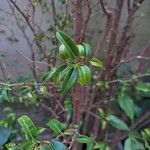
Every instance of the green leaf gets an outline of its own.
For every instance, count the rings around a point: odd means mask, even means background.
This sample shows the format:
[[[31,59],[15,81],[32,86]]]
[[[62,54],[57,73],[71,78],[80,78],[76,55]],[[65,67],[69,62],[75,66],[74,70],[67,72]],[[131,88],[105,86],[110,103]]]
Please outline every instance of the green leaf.
[[[79,77],[78,75],[78,80],[81,85],[86,85],[90,83],[91,79],[91,72],[89,68],[90,67],[88,67],[85,65],[78,67],[78,73]]]
[[[68,99],[65,99],[64,104],[65,109],[66,109],[67,116],[68,122],[71,117],[73,112],[73,106],[72,102],[70,98],[66,98]]]
[[[51,128],[52,131],[56,134],[60,134],[64,128],[63,124],[58,120],[56,119],[51,119],[47,124],[47,126]]]
[[[70,68],[70,69],[67,73],[64,78],[64,80],[62,84],[62,87],[61,88],[63,93],[65,93],[69,91],[73,86],[76,82],[77,78],[78,73],[77,75],[77,69],[75,68]]]
[[[98,67],[103,67],[103,66],[102,62],[98,59],[96,58],[92,58],[90,61],[91,65]]]
[[[148,83],[138,82],[135,87],[136,89],[137,90],[143,92],[150,92],[150,83],[146,82]]]
[[[112,126],[121,130],[125,130],[128,131],[129,130],[128,126],[124,123],[125,122],[121,120],[117,117],[113,115],[108,115],[106,118],[106,119],[111,126],[112,124]]]
[[[68,150],[68,149],[63,143],[56,140],[52,140],[49,145],[50,145],[50,150]]]
[[[28,116],[24,115],[22,116],[18,119],[18,121],[22,128],[22,130],[25,135],[27,140],[29,141],[33,141],[37,138],[38,130],[36,126],[34,125],[32,121]]]
[[[48,92],[46,86],[41,86],[40,89],[40,94],[41,94],[45,97],[49,96],[48,95]]]
[[[100,142],[96,144],[95,143],[94,149],[105,150],[111,150],[109,146],[104,142]]]
[[[130,119],[133,120],[134,118],[134,103],[132,99],[127,95],[125,94],[120,94],[118,98],[119,105],[121,108]]]
[[[35,103],[37,98],[34,92],[33,91],[29,91],[27,94],[28,97],[30,101],[29,100],[30,104],[34,104]]]
[[[87,58],[91,56],[91,48],[89,44],[87,43],[82,43],[82,44],[84,48],[84,57]]]
[[[3,146],[8,140],[11,134],[11,131],[9,129],[5,128],[0,128],[0,146]]]
[[[49,81],[53,75],[56,70],[56,68],[54,68],[52,69],[45,74],[42,78],[42,81],[45,82]]]
[[[130,138],[126,139],[124,147],[125,150],[145,150],[144,146],[135,139],[136,138],[130,137],[132,138],[128,137]]]
[[[60,58],[64,60],[70,57],[68,56],[67,51],[67,50],[64,44],[62,44],[61,46],[60,44],[59,50],[59,54]]]
[[[94,139],[85,135],[80,135],[76,137],[76,141],[80,143],[86,143],[87,144],[92,142],[93,140]]]
[[[77,55],[78,56],[79,55],[79,51],[77,46],[76,45],[73,41],[68,35],[61,31],[58,31],[56,34],[57,39],[63,44],[64,44],[67,49],[67,53],[68,55],[71,59],[75,59]]]
[[[60,80],[61,75],[63,71],[67,68],[67,65],[61,65],[61,66],[57,68],[55,72],[53,73],[52,78],[55,83],[58,83]]]

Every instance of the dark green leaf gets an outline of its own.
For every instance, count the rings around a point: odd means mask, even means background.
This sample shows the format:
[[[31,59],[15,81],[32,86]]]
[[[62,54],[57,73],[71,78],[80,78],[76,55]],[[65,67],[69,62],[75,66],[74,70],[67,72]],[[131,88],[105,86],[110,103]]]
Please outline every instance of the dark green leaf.
[[[121,129],[119,130],[124,130],[128,131],[129,130],[128,126],[124,123],[125,122],[121,120],[117,117],[113,115],[108,115],[110,116],[107,116],[106,120],[107,120],[109,124],[116,128]]]
[[[62,86],[62,92],[65,93],[69,91],[73,86],[76,82],[77,78],[78,73],[77,75],[77,69],[75,68],[70,68],[70,69],[66,75],[65,74],[64,80]]]
[[[68,55],[71,59],[75,59],[77,55],[78,56],[79,55],[79,51],[77,46],[76,45],[73,41],[68,35],[61,31],[58,31],[56,34],[56,36],[61,43],[64,44],[67,49],[67,53]]]
[[[53,73],[52,78],[55,83],[56,83],[60,82],[57,80],[61,80],[58,78],[60,78],[62,73],[67,67],[67,65],[61,65],[61,66],[57,68],[55,72]]]
[[[134,118],[134,102],[133,101],[128,95],[124,94],[120,94],[118,98],[118,101],[121,108],[130,119],[133,120]]]
[[[103,66],[102,62],[98,59],[96,58],[92,58],[90,61],[91,65],[98,67],[103,67]]]
[[[56,68],[53,68],[53,69],[49,71],[42,77],[42,81],[45,82],[49,81],[53,75],[56,70]]]
[[[50,145],[50,150],[68,150],[68,149],[63,143],[56,140],[52,140],[49,145]]]

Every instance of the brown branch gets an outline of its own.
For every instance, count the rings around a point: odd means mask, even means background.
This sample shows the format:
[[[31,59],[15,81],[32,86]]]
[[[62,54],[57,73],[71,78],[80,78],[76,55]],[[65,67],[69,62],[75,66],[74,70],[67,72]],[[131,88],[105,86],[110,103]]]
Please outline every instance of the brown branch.
[[[86,27],[88,23],[92,12],[89,0],[86,0],[87,4],[87,13],[83,23],[83,25],[81,33],[80,41],[81,43],[84,39],[84,38]]]
[[[133,57],[127,60],[121,60],[120,63],[115,66],[111,71],[113,71],[117,69],[119,67],[121,66],[119,65],[123,65],[122,64],[130,62],[134,60],[141,60],[150,61],[150,57],[136,56],[134,57]]]
[[[82,0],[75,0],[73,1],[74,3],[73,2],[74,6],[73,4],[74,10],[74,14],[73,18],[74,24],[74,29],[75,39],[76,43],[81,43],[82,42],[81,39],[81,32],[83,27],[83,23],[82,10]]]

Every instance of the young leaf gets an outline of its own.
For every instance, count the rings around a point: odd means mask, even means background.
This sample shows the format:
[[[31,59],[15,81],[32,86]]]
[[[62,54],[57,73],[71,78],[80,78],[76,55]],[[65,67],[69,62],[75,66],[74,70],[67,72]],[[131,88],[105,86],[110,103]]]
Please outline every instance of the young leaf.
[[[128,131],[129,129],[127,125],[121,120],[117,117],[113,115],[108,115],[106,118],[106,119],[111,126],[112,124],[112,126],[121,130],[125,130]]]
[[[61,133],[64,128],[63,125],[59,120],[55,119],[51,119],[47,124],[49,128],[50,127],[52,131],[56,134],[57,134]]]
[[[58,31],[56,34],[57,39],[63,44],[64,44],[67,50],[68,51],[66,51],[68,55],[71,59],[75,59],[77,55],[78,56],[79,55],[79,51],[77,46],[76,45],[73,41],[68,35],[61,31]]]
[[[90,67],[88,67],[85,65],[81,66],[78,68],[78,73],[79,77],[78,75],[79,83],[82,85],[86,85],[90,83],[91,77],[91,72],[89,68]]]
[[[77,135],[76,141],[80,143],[86,143],[87,144],[92,142],[94,140],[92,138],[85,135],[79,135],[78,137]]]
[[[84,57],[87,58],[91,56],[91,48],[89,44],[87,43],[82,43],[82,44],[84,48]]]
[[[126,139],[124,147],[124,150],[145,150],[144,146],[140,143],[134,138],[132,137],[128,137],[130,138]]]
[[[96,58],[92,58],[90,61],[91,65],[98,67],[103,67],[103,66],[102,62],[98,59]]]
[[[62,84],[62,92],[65,93],[69,91],[73,86],[76,82],[77,78],[78,73],[77,75],[77,69],[75,68],[70,68],[70,69],[67,73],[64,78],[64,80]]]
[[[34,125],[32,121],[28,116],[24,115],[22,116],[18,119],[18,121],[22,128],[22,130],[26,137],[28,141],[33,141],[37,138],[37,134],[38,130],[36,126]]]
[[[62,44],[61,46],[60,44],[59,50],[59,54],[60,58],[64,60],[70,57],[68,56],[67,51],[67,50],[64,44]]]
[[[121,108],[130,119],[133,120],[134,118],[134,102],[133,101],[128,95],[124,94],[120,94],[119,98],[118,96],[118,101]]]

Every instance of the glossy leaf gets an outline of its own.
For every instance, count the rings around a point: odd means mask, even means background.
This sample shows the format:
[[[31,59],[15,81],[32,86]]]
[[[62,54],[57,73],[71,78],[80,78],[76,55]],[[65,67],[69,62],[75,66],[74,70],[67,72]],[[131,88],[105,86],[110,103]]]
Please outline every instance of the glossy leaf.
[[[63,143],[56,140],[52,140],[49,145],[50,145],[50,150],[68,150],[68,149]]]
[[[127,95],[123,94],[121,94],[118,98],[119,105],[121,108],[130,119],[133,120],[134,118],[134,103],[132,99]]]
[[[63,125],[59,120],[55,119],[51,119],[47,124],[49,128],[50,127],[51,130],[56,134],[57,134],[61,133],[64,128]]]
[[[60,58],[64,60],[70,57],[68,56],[67,51],[67,50],[64,44],[62,44],[61,46],[60,44],[59,50],[59,54]]]
[[[106,117],[106,119],[111,126],[112,124],[112,126],[121,130],[125,130],[128,131],[129,130],[128,126],[123,122],[125,121],[123,121],[117,117],[113,115],[110,115]]]
[[[91,65],[98,67],[103,67],[103,66],[102,62],[98,59],[96,58],[92,58],[90,61]]]
[[[33,141],[37,138],[37,134],[38,130],[37,128],[29,117],[25,115],[21,116],[18,120],[18,121],[22,128],[22,130],[25,135],[27,140],[30,141],[30,140]]]
[[[81,66],[78,68],[78,73],[79,77],[78,75],[78,80],[81,85],[88,85],[90,83],[91,79],[91,72],[89,68],[90,67],[88,67],[85,65]]]
[[[78,57],[79,53],[79,52],[78,48],[74,42],[68,35],[61,31],[58,31],[56,34],[57,39],[63,44],[64,44],[67,49],[67,54],[71,59],[75,59],[77,55]]]
[[[70,69],[67,73],[64,78],[64,80],[62,84],[62,92],[65,93],[69,91],[73,86],[76,82],[77,78],[78,73],[77,75],[77,69],[75,68],[70,68]]]
[[[55,83],[59,83],[62,72],[67,68],[67,65],[61,65],[61,66],[57,68],[55,72],[53,73],[52,78]]]
[[[84,57],[87,58],[91,56],[91,48],[89,44],[87,43],[82,43],[82,44],[84,48]]]
[[[130,138],[126,139],[124,147],[124,150],[145,150],[144,146],[140,143],[134,138],[130,137],[132,138],[128,137]]]
[[[11,134],[11,131],[9,129],[5,128],[0,128],[0,146],[3,146],[8,140]]]
[[[42,81],[46,82],[50,80],[56,70],[56,68],[54,68],[49,71],[42,77]]]
[[[79,135],[78,137],[77,135],[76,141],[80,143],[86,143],[87,144],[92,142],[94,140],[92,138],[85,135]]]

